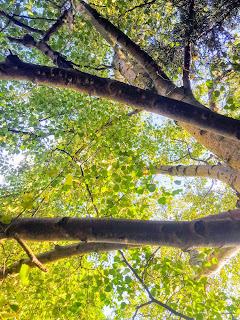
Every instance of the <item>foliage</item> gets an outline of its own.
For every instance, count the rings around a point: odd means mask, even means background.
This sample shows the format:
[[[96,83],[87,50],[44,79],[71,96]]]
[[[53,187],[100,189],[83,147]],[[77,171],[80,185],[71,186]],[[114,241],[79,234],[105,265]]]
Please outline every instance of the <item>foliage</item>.
[[[7,217],[22,216],[55,217],[59,216],[82,217],[107,217],[137,219],[163,219],[172,220],[191,219],[235,208],[236,196],[235,191],[219,182],[203,179],[157,176],[155,172],[155,165],[201,164],[205,162],[214,165],[222,162],[174,122],[143,112],[128,116],[132,110],[128,106],[63,89],[40,86],[30,83],[1,81],[0,104],[0,172],[3,179],[0,192],[1,214]],[[19,275],[3,279],[0,295],[0,317],[4,319],[129,319],[133,317],[137,307],[149,301],[148,294],[123,260],[119,252],[75,257],[50,265],[48,274],[44,274],[38,269],[30,270],[23,264]],[[165,303],[175,310],[196,319],[238,319],[240,312],[239,286],[235,283],[239,273],[238,258],[231,261],[219,275],[209,279],[203,277],[197,282],[195,278],[201,267],[189,265],[189,254],[175,249],[145,247],[126,251],[125,256],[137,274],[141,277],[154,298]],[[212,99],[220,113],[239,119],[239,69],[240,65],[237,2],[196,1],[196,19],[191,40],[193,53],[191,77],[193,92],[200,102],[207,104],[209,91],[214,87]],[[177,83],[181,82],[183,51],[186,44],[186,30],[189,23],[187,16],[187,1],[143,1],[140,6],[138,1],[97,0],[94,4],[101,14],[115,24],[152,56],[160,64],[164,64],[164,71]],[[104,77],[115,77],[112,67],[113,49],[81,14],[75,12],[72,26],[68,19],[50,39],[49,45],[80,70]],[[59,18],[64,9],[70,9],[72,1],[1,1],[0,9],[35,29],[46,30]],[[0,47],[0,57],[3,61],[10,51],[26,62],[52,66],[53,62],[36,48],[27,48],[8,39],[21,37],[29,32],[5,18],[1,20]],[[2,243],[1,262],[10,265],[26,256],[15,240]],[[139,319],[178,319],[159,305],[151,303],[139,309]],[[35,254],[49,250],[56,244],[49,243],[30,243]],[[202,255],[205,259],[209,251],[201,249]],[[40,39],[40,33],[33,33],[36,41]]]

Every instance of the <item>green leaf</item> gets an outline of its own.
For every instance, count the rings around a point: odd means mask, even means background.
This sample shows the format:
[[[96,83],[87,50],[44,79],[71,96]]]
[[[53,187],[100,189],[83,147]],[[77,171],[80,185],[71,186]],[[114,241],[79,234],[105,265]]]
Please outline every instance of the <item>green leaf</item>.
[[[10,224],[10,223],[12,219],[12,217],[10,216],[2,216],[0,219],[1,223],[6,224]]]
[[[234,70],[239,71],[240,71],[240,64],[238,63],[233,63],[232,65]]]
[[[150,192],[154,192],[156,189],[156,185],[154,184],[147,184],[147,188]]]
[[[232,104],[233,102],[233,98],[231,97],[229,98],[228,98],[226,102],[229,104]]]
[[[158,199],[158,203],[161,205],[165,205],[166,203],[166,198],[164,197],[162,197]]]
[[[111,292],[112,290],[112,286],[111,285],[107,285],[105,289],[106,292]]]
[[[14,304],[11,304],[9,305],[11,309],[15,312],[17,312],[19,309],[18,305]]]
[[[117,183],[115,186],[114,184],[113,190],[116,192],[118,192],[120,189],[119,185]]]
[[[213,87],[213,83],[212,80],[208,80],[207,79],[206,84],[209,89]]]
[[[29,284],[28,275],[29,277],[30,267],[28,265],[24,264],[22,264],[19,274],[20,280],[23,285],[27,285]]]
[[[5,297],[2,295],[0,295],[0,307],[1,309],[4,305],[5,303]]]
[[[203,261],[202,263],[203,267],[211,267],[211,263],[206,261]]]
[[[151,164],[150,163],[149,169],[151,174],[155,174],[155,167]]]
[[[218,259],[214,257],[212,259],[212,264],[217,264],[218,263]]]
[[[182,189],[177,189],[173,191],[172,194],[174,196],[182,192],[184,190]]]

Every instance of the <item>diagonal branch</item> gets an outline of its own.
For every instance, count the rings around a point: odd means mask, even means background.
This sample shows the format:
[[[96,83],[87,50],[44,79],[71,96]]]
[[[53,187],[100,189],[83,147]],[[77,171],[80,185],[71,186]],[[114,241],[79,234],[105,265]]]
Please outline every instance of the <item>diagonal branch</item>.
[[[42,40],[44,42],[48,42],[51,36],[58,31],[61,27],[66,21],[68,19],[69,11],[70,10],[65,10],[58,20],[46,31],[45,30],[44,36]]]
[[[6,17],[9,20],[15,24],[31,32],[33,32],[37,33],[41,35],[44,35],[44,31],[41,31],[43,30],[33,28],[23,23],[16,19],[12,16],[6,13],[2,10],[0,10],[0,16]]]
[[[137,9],[137,8],[141,8],[146,6],[150,6],[152,4],[156,2],[156,0],[152,0],[148,2],[147,1],[143,1],[145,2],[138,5],[135,5],[135,6],[127,10],[118,16],[119,18],[121,17],[127,13],[128,13]]]
[[[32,36],[28,34],[26,34],[22,39],[18,38],[8,37],[8,39],[12,42],[18,43],[25,46],[26,47],[30,48],[34,47],[36,48],[53,61],[54,64],[59,67],[68,69],[72,69],[74,64],[61,55],[60,54],[59,52],[52,50],[50,46],[45,42],[42,40],[36,42]]]
[[[21,80],[30,81],[42,85],[48,85],[61,88],[67,88],[92,95],[101,97],[129,105],[135,108],[140,109],[164,116],[177,121],[182,121],[216,133],[234,140],[239,141],[240,137],[240,121],[215,113],[210,110],[197,107],[189,104],[152,93],[151,91],[143,90],[133,86],[113,80],[99,77],[78,71],[79,70],[72,70],[42,66],[22,62],[16,55],[11,55],[7,57],[5,62],[0,63],[0,79],[5,80]]]
[[[39,17],[32,17],[24,15],[13,14],[14,17],[23,18],[23,19],[38,20],[53,21],[53,22],[58,20],[56,19],[51,18]]]
[[[105,34],[108,38],[107,40],[112,46],[116,43],[122,46],[122,48],[132,55],[142,66],[148,73],[152,79],[155,85],[157,85],[159,89],[159,94],[166,95],[177,87],[173,83],[167,76],[159,65],[157,65],[153,59],[126,35],[105,18],[101,17],[99,13],[84,1],[80,0],[77,6],[77,11],[84,14],[101,34]]]
[[[16,233],[14,237],[24,250],[26,252],[30,259],[33,264],[38,267],[41,271],[46,272],[48,272],[48,269],[45,267],[43,265],[38,259],[35,255],[31,249],[26,243],[23,239],[21,239]],[[6,274],[6,269],[5,271],[5,276]]]
[[[240,151],[240,146],[239,142],[224,137],[220,134],[214,134],[210,131],[204,131],[196,126],[182,122],[179,122],[179,125],[192,135],[199,142],[212,152],[217,155],[226,162],[233,168],[240,171],[240,165],[239,161]],[[161,90],[161,83],[166,89],[169,81],[164,81],[156,82],[153,81],[156,88],[159,93],[164,92],[168,92],[168,97],[175,99],[184,101],[193,105],[196,105],[206,109],[206,107],[196,100],[194,96],[190,93],[186,94],[182,88],[178,88],[174,89],[174,84],[169,87],[172,87],[168,90]],[[91,17],[90,20],[91,22],[99,32],[103,35],[103,32],[108,33],[109,37],[114,36],[115,32],[117,35],[117,29],[115,26],[114,33],[111,28],[111,23],[107,24],[106,18],[103,23],[99,28],[97,23],[94,23],[94,17],[91,21]],[[140,64],[144,64],[144,59],[140,59],[142,52],[140,48],[135,45],[136,52],[130,52],[138,62]],[[151,68],[145,68],[145,69],[148,74],[150,79],[155,80],[153,79],[157,77],[157,73],[151,74]],[[144,86],[143,82],[141,87],[149,89],[149,86]],[[146,61],[148,61],[148,56],[145,51],[144,56],[146,56]],[[104,29],[105,24],[109,25],[108,26],[108,30]],[[122,60],[122,64],[127,63],[129,64],[129,62]],[[131,65],[123,70],[130,70]],[[108,41],[105,36],[105,38],[112,46],[113,41]],[[123,77],[126,78],[126,73],[122,73]],[[128,46],[124,48],[129,53]],[[80,11],[85,8],[80,6]],[[126,79],[132,84],[131,79]],[[119,36],[123,33],[119,31]],[[159,76],[160,80],[162,80],[161,76]],[[122,56],[119,56],[120,61]],[[154,63],[153,59],[151,63]],[[138,83],[139,81],[138,77],[137,79]],[[139,52],[136,50],[139,49]],[[154,66],[157,68],[157,65]]]
[[[124,244],[108,243],[77,243],[65,246],[56,245],[54,249],[36,255],[36,257],[40,262],[43,265],[61,260],[67,258],[75,256],[88,254],[96,252],[104,252],[113,251],[121,249],[126,249],[134,248],[134,246],[125,245]],[[17,262],[12,264],[7,268],[5,268],[4,277],[8,275],[19,273],[22,264],[26,264],[31,268],[35,268],[36,264],[32,261],[31,257],[27,259],[23,259]],[[2,267],[0,270],[0,280],[2,277],[1,271],[4,271]]]
[[[159,305],[165,309],[169,311],[175,315],[181,318],[188,320],[195,320],[177,311],[166,304],[158,300],[153,297],[150,291],[144,282],[139,276],[135,270],[130,264],[125,257],[122,251],[120,249],[119,252],[121,255],[125,263],[129,268],[132,272],[136,278],[140,283],[141,284],[148,295],[149,299],[154,303]]]
[[[199,280],[202,276],[208,277],[215,274],[223,268],[229,261],[231,259],[236,256],[239,252],[240,248],[238,247],[230,247],[226,248],[223,248],[217,251],[212,252],[208,257],[206,261],[211,263],[211,267],[202,267],[202,268],[201,272],[197,275],[196,280]],[[212,263],[213,259],[217,262],[216,263]]]
[[[240,172],[240,164],[239,160],[240,154],[240,143],[231,139],[225,138],[223,136],[215,134],[209,131],[204,131],[194,126],[184,123],[178,123],[187,131],[198,141],[202,144],[209,150],[215,154],[224,161],[230,166],[239,172]],[[114,55],[113,63],[121,77],[120,81],[124,81],[125,78],[130,84],[139,86],[144,89],[148,89],[153,90],[150,82],[150,77],[145,74],[144,77],[136,72],[134,68],[130,68],[126,61],[119,56]],[[190,99],[188,103],[195,104],[195,102]],[[182,100],[185,101],[185,99]]]

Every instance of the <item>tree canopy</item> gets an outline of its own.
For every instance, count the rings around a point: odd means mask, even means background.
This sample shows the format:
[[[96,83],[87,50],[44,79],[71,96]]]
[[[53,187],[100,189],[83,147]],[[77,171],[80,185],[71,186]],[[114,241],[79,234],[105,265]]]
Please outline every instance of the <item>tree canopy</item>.
[[[1,267],[0,318],[7,319],[225,319],[238,319],[240,315],[239,259],[240,233],[240,70],[239,1],[191,0],[130,0],[97,0],[93,2],[78,0],[44,0],[0,1],[0,191],[1,211],[0,215]]]

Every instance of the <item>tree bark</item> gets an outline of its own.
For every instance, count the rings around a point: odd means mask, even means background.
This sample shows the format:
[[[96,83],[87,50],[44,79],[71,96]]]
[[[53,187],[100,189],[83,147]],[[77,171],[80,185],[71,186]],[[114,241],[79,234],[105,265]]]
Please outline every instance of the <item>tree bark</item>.
[[[206,107],[196,100],[194,96],[189,93],[187,95],[183,88],[177,88],[173,82],[167,77],[163,71],[148,54],[144,51],[121,31],[110,22],[99,15],[98,12],[83,1],[80,1],[79,10],[93,25],[109,43],[110,45],[114,44],[114,48],[116,47],[116,43],[119,43],[127,52],[131,54],[144,69],[153,83],[158,93],[162,94],[177,100],[181,100],[191,104],[194,106],[196,105],[205,109]],[[198,141],[211,151],[229,164],[233,168],[240,172],[240,145],[239,141],[234,141],[225,137],[221,134],[215,134],[211,132],[199,129],[198,127],[191,124],[187,124],[183,122],[178,123]],[[139,77],[133,77],[134,70],[130,66],[129,61],[124,60],[120,55],[118,61],[115,66],[119,65],[119,70],[123,77],[127,79],[133,85],[132,78],[139,86]],[[143,86],[146,81],[146,75],[141,87],[146,89],[150,87]],[[124,69],[124,64],[129,65]]]
[[[240,143],[231,139],[226,138],[222,136],[209,131],[199,129],[198,127],[186,123],[180,122],[178,124],[203,145],[209,150],[227,163],[231,167],[239,172],[240,172]],[[141,88],[149,89],[153,88],[145,85],[147,81],[146,73],[143,78],[142,73],[136,73],[134,67],[130,68],[129,64],[124,59],[119,56],[115,55],[114,57],[113,64],[120,73],[122,77],[122,79],[126,79],[130,84],[137,83],[138,86],[141,82]],[[191,104],[191,97],[186,98],[183,94],[181,99],[186,100]],[[168,94],[171,97],[176,99],[180,98],[173,93]],[[194,104],[195,100],[193,99],[192,103]],[[149,84],[151,79],[149,78]],[[119,77],[118,79],[122,81]],[[131,80],[134,79],[134,82]]]
[[[133,245],[149,245],[173,247],[180,248],[185,250],[200,247],[232,247],[240,245],[240,210],[236,209],[200,219],[191,221],[152,221],[119,219],[71,218],[67,217],[61,218],[23,218],[13,219],[9,225],[0,223],[0,239],[7,238],[14,238],[15,234],[25,240],[40,241],[73,241],[94,242],[115,243]]]
[[[190,105],[190,104],[155,94],[153,92],[145,90],[117,81],[99,77],[75,70],[73,70],[36,65],[22,62],[17,56],[9,55],[4,63],[0,63],[0,79],[7,80],[21,80],[30,81],[37,84],[46,85],[62,88],[67,88],[92,95],[101,97],[126,104],[136,108],[148,111],[154,113],[179,121],[184,121],[190,124],[195,125],[230,138],[239,142],[240,136],[240,121],[215,113],[210,110]]]
[[[105,252],[119,250],[123,250],[132,248],[134,247],[122,244],[112,243],[77,243],[66,246],[62,246],[56,245],[54,249],[36,255],[36,257],[43,265],[64,259],[69,258],[74,256],[83,255],[96,252]],[[7,275],[12,274],[19,273],[21,268],[22,264],[27,264],[31,269],[37,267],[35,263],[30,258],[26,259],[22,259],[6,268],[4,274],[0,268],[0,278],[6,277]],[[139,246],[134,246],[137,247]]]
[[[240,174],[236,171],[228,166],[216,165],[191,165],[187,166],[181,165],[174,166],[168,165],[162,165],[154,167],[156,174],[167,174],[172,176],[191,177],[205,177],[220,180],[228,185],[234,189],[238,192],[240,192]]]

